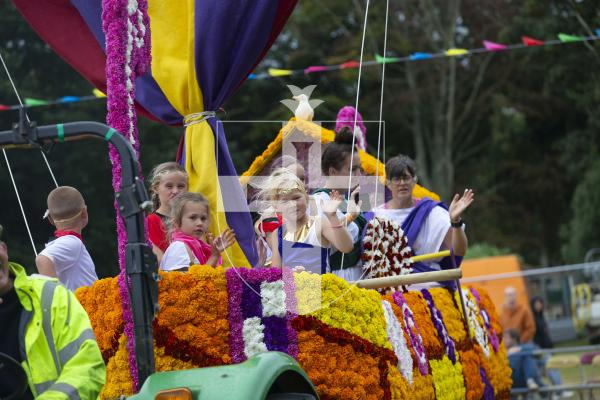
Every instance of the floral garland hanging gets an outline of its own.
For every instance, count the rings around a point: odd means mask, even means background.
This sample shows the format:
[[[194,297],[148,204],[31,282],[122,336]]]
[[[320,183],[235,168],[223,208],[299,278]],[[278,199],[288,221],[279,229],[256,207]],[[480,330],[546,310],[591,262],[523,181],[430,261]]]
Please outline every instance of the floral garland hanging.
[[[147,0],[102,0],[102,27],[105,35],[106,45],[107,121],[109,126],[127,137],[133,146],[137,156],[139,154],[139,142],[136,124],[137,118],[134,105],[135,93],[135,78],[143,74],[150,66],[150,33]],[[119,278],[119,290],[123,309],[124,329],[127,339],[130,367],[133,379],[133,388],[136,392],[139,387],[135,354],[133,322],[128,286],[125,270],[125,253],[126,233],[123,220],[120,215],[118,205],[115,199],[119,262],[121,272]],[[121,161],[115,148],[110,145],[109,154],[112,166],[112,179],[113,191],[118,192],[121,188]]]
[[[399,224],[395,221],[380,217],[376,217],[370,221],[367,225],[363,242],[364,249],[363,258],[363,268],[367,278],[374,278],[410,274],[412,271],[412,263],[410,258],[413,254],[412,250],[408,245],[408,241]],[[395,288],[390,288],[391,293],[397,290]],[[379,292],[385,292],[383,289]]]

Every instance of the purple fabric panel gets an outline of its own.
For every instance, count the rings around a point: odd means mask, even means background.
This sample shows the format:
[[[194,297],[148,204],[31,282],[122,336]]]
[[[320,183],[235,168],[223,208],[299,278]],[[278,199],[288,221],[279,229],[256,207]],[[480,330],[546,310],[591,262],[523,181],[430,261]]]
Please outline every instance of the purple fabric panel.
[[[257,62],[269,42],[278,10],[277,2],[270,0],[236,1],[214,0],[196,0],[195,5],[195,39],[196,75],[203,94],[205,110],[215,110],[222,105],[225,101],[246,78],[250,68]]]
[[[247,259],[252,266],[257,263],[258,257],[256,253],[254,228],[247,204],[246,197],[242,190],[241,185],[227,186],[228,196],[223,196],[223,203],[226,210],[245,210],[242,212],[227,212],[226,219],[228,224],[235,232],[238,243],[245,255]],[[217,169],[219,176],[238,176],[229,153],[224,131],[223,124],[215,118],[209,118],[208,121],[215,135],[216,145],[216,149]]]
[[[401,226],[401,227],[408,239],[408,245],[412,248],[424,222],[433,208],[439,205],[444,208],[446,208],[442,202],[435,202],[425,196],[414,208],[413,210],[404,221]]]
[[[136,100],[144,109],[155,117],[167,124],[174,125],[182,123],[182,117],[172,106],[151,74],[151,69],[142,76],[136,79]],[[87,24],[90,30],[98,42],[101,48],[105,50],[105,36],[102,27],[102,0],[69,0],[78,11]]]

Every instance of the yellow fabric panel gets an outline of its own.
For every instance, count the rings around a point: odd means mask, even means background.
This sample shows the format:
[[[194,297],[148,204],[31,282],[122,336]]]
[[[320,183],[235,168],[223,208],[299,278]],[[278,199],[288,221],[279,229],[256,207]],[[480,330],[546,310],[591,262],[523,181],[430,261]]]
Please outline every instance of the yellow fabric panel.
[[[152,75],[172,106],[183,116],[204,111],[203,98],[197,79],[195,68],[194,43],[194,0],[149,0],[149,13],[152,36]],[[216,234],[228,227],[224,213],[217,214],[217,205],[222,203],[221,195],[218,185],[214,135],[208,123],[202,122],[186,128],[186,169],[189,175],[189,191],[202,193],[210,201],[211,215],[211,231]],[[250,265],[237,243],[222,255],[224,265],[230,265],[229,258],[236,267]]]
[[[183,116],[203,111],[203,97],[196,78],[194,50],[194,6],[195,0],[179,0],[175,1],[155,0],[149,0],[148,8],[151,30],[152,58],[152,75],[173,107]]]
[[[189,175],[189,191],[202,193],[207,198],[210,204],[211,231],[215,236],[228,227],[225,212],[216,212],[223,209],[223,203],[219,186],[215,150],[215,136],[208,122],[204,121],[190,126],[186,130],[185,148],[186,154],[186,169]],[[223,265],[241,267],[250,265],[237,241],[233,246],[227,249],[222,255]]]

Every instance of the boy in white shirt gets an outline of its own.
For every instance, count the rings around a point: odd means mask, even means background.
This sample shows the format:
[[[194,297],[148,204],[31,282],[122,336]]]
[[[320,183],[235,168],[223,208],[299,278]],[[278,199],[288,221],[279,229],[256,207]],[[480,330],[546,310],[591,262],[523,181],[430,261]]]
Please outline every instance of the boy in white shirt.
[[[54,234],[56,239],[46,244],[46,248],[36,257],[36,265],[40,274],[58,278],[61,283],[73,292],[79,287],[92,285],[98,279],[93,262],[82,240],[81,232],[88,222],[87,208],[80,192],[75,188],[68,186],[60,186],[49,193],[47,201],[49,222],[57,228]]]

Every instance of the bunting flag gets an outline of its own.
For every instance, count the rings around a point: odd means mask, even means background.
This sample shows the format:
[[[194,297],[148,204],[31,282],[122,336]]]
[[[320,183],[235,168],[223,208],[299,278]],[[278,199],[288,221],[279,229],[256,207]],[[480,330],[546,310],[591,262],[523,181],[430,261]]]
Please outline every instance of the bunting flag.
[[[546,42],[536,39],[526,36],[522,36],[522,41],[525,46],[543,46],[545,43]]]
[[[468,54],[470,52],[466,49],[458,48],[451,48],[453,49],[449,49],[444,53],[448,56],[459,56]]]
[[[93,95],[79,96],[74,96],[70,95],[64,96],[54,100],[48,100],[36,98],[24,98],[24,105],[27,107],[34,107],[54,105],[58,104],[75,103],[104,99],[106,96],[102,92],[94,88]],[[16,110],[20,108],[20,104],[8,105],[0,104],[0,111]]]
[[[600,29],[595,29],[595,36],[580,36],[558,33],[558,40],[549,40],[545,41],[527,36],[521,36],[522,43],[510,44],[505,44],[483,39],[483,47],[474,49],[452,48],[437,53],[421,52],[415,52],[408,56],[400,57],[393,57],[375,54],[374,60],[363,61],[363,66],[374,66],[386,63],[399,63],[437,59],[448,57],[460,57],[484,53],[522,49],[530,47],[543,46],[548,46],[585,41],[595,41],[600,39]],[[247,78],[253,80],[268,79],[276,77],[306,75],[319,72],[326,72],[347,69],[359,68],[360,64],[355,60],[351,60],[340,64],[311,66],[301,69],[279,69],[269,68],[266,72],[252,73]]]
[[[558,37],[560,41],[565,43],[568,42],[574,42],[581,41],[585,40],[585,37],[580,36],[570,35],[562,33],[560,33],[559,32]]]
[[[483,41],[483,42],[485,49],[489,50],[490,51],[502,51],[507,49],[509,47],[506,45],[486,40]]]

